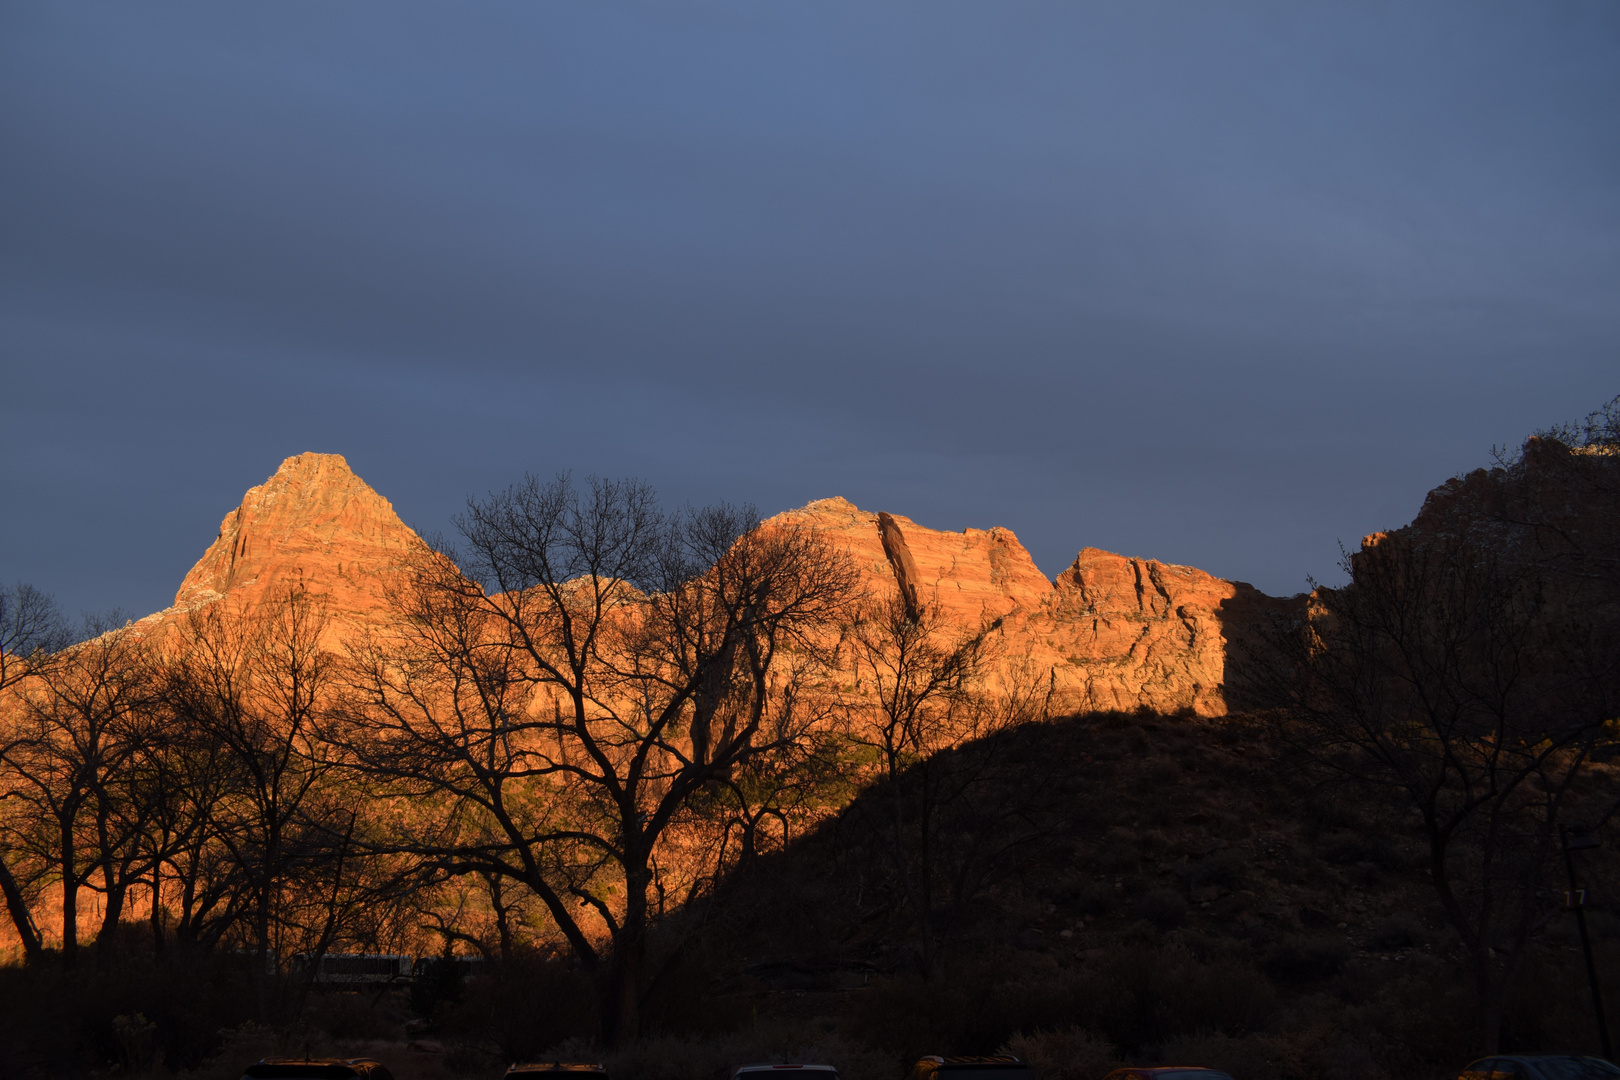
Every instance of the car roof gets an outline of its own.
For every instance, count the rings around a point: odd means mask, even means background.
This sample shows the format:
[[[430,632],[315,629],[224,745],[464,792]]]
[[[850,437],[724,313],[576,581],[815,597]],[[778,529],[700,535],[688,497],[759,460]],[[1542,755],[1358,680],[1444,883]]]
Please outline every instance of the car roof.
[[[330,1078],[336,1080],[369,1072],[374,1067],[381,1067],[379,1062],[372,1058],[360,1057],[344,1059],[336,1058],[265,1058],[243,1070],[243,1076],[260,1080],[271,1080],[278,1077]]]
[[[738,1065],[732,1071],[732,1075],[752,1069],[831,1069],[834,1073],[839,1071],[832,1065],[791,1064],[793,1062],[782,1062],[782,1064],[776,1064],[769,1062],[758,1061],[745,1065]]]
[[[797,1063],[751,1063],[737,1066],[733,1071],[733,1075],[740,1072],[758,1070],[802,1070],[837,1071],[834,1066],[823,1064]]]
[[[1620,1068],[1606,1059],[1591,1055],[1563,1054],[1494,1054],[1479,1058],[1470,1063],[1469,1067],[1489,1061],[1526,1062],[1532,1063],[1554,1061],[1591,1062],[1611,1068]]]
[[[606,1067],[599,1063],[557,1062],[512,1063],[507,1070],[508,1075],[516,1073],[556,1073],[560,1072],[594,1074],[606,1074]]]

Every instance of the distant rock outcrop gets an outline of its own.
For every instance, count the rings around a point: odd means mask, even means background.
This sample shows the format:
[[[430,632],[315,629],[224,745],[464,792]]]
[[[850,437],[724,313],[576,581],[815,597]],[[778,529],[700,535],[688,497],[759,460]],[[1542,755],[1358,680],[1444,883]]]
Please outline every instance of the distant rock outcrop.
[[[820,500],[778,516],[825,533],[851,555],[873,596],[898,592],[913,613],[929,606],[943,623],[967,635],[988,628],[991,680],[1038,685],[1054,712],[1147,709],[1221,716],[1229,707],[1225,689],[1230,639],[1251,633],[1266,607],[1280,603],[1241,583],[1226,581],[1196,569],[1085,548],[1054,583],[1043,575],[1015,535],[1003,527],[952,532],[925,528],[903,515],[865,512],[842,498]],[[172,607],[152,619],[165,624],[224,597],[249,610],[300,582],[326,607],[333,646],[357,633],[386,626],[391,617],[388,593],[411,562],[429,549],[398,517],[389,502],[353,473],[340,455],[307,453],[288,458],[268,481],[248,490],[240,505],[225,516],[215,540],[185,578]]]
[[[1229,709],[1224,690],[1230,635],[1252,636],[1267,608],[1281,603],[1242,583],[1225,581],[1199,570],[1085,548],[1055,582],[1046,580],[1010,529],[950,531],[930,530],[900,515],[867,513],[842,498],[820,500],[780,516],[831,536],[850,553],[873,590],[899,590],[908,605],[934,605],[942,619],[966,632],[989,626],[996,673],[1003,679],[1036,679],[1052,693],[1051,707],[1059,712],[1146,708],[1161,711],[1189,710],[1204,716],[1222,715]]]
[[[1554,437],[1531,437],[1518,452],[1493,469],[1476,469],[1431,489],[1417,515],[1409,525],[1368,535],[1351,559],[1352,574],[1357,574],[1372,552],[1391,542],[1421,549],[1448,546],[1463,556],[1489,560],[1502,572],[1533,577],[1545,610],[1598,627],[1614,627],[1620,607],[1620,477],[1620,432],[1611,431],[1609,440],[1572,445]]]
[[[427,551],[427,546],[396,514],[391,504],[354,473],[341,455],[305,453],[287,458],[269,479],[246,492],[239,506],[224,517],[218,535],[181,583],[171,612],[188,610],[227,597],[250,609],[300,581],[323,604],[339,637],[364,626],[388,621],[388,591],[411,560]]]

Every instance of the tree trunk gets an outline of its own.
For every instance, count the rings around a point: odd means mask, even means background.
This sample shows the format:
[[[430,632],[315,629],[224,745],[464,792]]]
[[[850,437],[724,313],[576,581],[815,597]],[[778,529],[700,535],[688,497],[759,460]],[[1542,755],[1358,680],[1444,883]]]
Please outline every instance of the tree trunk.
[[[261,881],[258,893],[255,917],[255,934],[256,954],[254,966],[254,980],[257,1012],[261,1023],[269,1021],[269,982],[267,974],[269,967],[269,943],[270,885],[268,881]],[[315,964],[319,965],[319,954],[315,955]]]
[[[20,939],[28,963],[36,963],[42,955],[42,943],[23,894],[8,866],[0,858],[0,892],[3,892],[8,911]]]
[[[640,1035],[640,987],[645,959],[645,940],[639,936],[632,938],[622,934],[620,942],[615,945],[613,986],[611,1046],[618,1047],[626,1046]]]
[[[153,937],[154,955],[161,955],[164,950],[163,909],[161,899],[161,864],[154,863],[152,874],[151,894],[151,909],[149,913],[150,925]]]
[[[104,968],[109,964],[117,947],[117,934],[129,887],[127,881],[115,881],[113,870],[109,866],[103,870],[106,885],[106,905],[101,927],[97,934],[95,955],[97,967]]]
[[[489,875],[486,879],[496,920],[499,939],[500,956],[503,963],[509,963],[513,957],[513,944],[508,909],[504,899],[500,875]]]
[[[75,854],[70,829],[64,829],[61,858],[62,898],[61,902],[62,918],[62,954],[64,967],[71,969],[76,965],[78,946],[77,919],[78,915],[77,902],[78,883],[75,872]]]
[[[641,1014],[641,990],[645,965],[646,897],[650,874],[644,867],[626,874],[626,908],[619,932],[614,943],[611,1013],[611,1043],[619,1048],[640,1036]]]

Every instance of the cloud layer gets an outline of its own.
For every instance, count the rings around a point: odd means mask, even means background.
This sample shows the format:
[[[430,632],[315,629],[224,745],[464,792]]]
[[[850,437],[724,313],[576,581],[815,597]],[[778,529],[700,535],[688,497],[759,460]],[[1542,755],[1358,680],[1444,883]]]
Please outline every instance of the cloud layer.
[[[1584,7],[1165,5],[740,4],[680,5],[5,6],[0,21],[0,251],[0,577],[31,580],[70,607],[159,608],[242,492],[300,450],[340,452],[419,529],[443,529],[467,495],[561,468],[649,478],[673,501],[750,500],[768,513],[834,493],[938,527],[1009,525],[1051,574],[1087,544],[1194,565],[1280,593],[1333,574],[1338,542],[1409,520],[1427,489],[1538,426],[1578,416],[1615,394],[1620,313],[1620,8]]]

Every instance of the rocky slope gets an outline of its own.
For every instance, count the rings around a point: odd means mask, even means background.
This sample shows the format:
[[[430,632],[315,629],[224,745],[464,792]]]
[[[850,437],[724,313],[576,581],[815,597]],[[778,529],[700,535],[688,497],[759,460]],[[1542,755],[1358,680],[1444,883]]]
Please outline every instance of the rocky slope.
[[[1406,526],[1365,536],[1361,549],[1368,552],[1390,538],[1430,546],[1449,541],[1474,545],[1511,564],[1543,567],[1565,602],[1616,585],[1612,568],[1620,561],[1620,430],[1606,440],[1574,445],[1549,437],[1530,437],[1517,455],[1490,469],[1477,469],[1454,478],[1430,491],[1416,517]]]
[[[428,550],[424,542],[397,516],[391,504],[354,473],[341,455],[305,453],[286,459],[269,479],[247,491],[238,507],[226,514],[213,542],[183,579],[172,607],[159,616],[166,619],[225,598],[250,609],[284,594],[300,583],[327,608],[332,644],[369,626],[385,623],[389,617],[388,592],[410,560]]]
[[[1230,638],[1244,635],[1271,600],[1245,584],[1225,581],[1199,570],[1085,548],[1055,582],[1046,579],[1010,529],[948,531],[925,528],[903,515],[864,511],[843,499],[833,497],[778,516],[779,521],[801,523],[828,535],[852,555],[873,596],[897,590],[917,609],[933,608],[943,624],[969,634],[991,624],[992,679],[1033,681],[1050,692],[1054,712],[1139,709],[1219,715],[1227,710],[1224,687]],[[248,490],[240,505],[225,516],[215,540],[186,576],[171,607],[153,619],[169,623],[191,610],[226,598],[248,608],[262,603],[300,581],[327,606],[332,644],[389,620],[388,592],[408,562],[427,547],[339,455],[307,453],[288,458],[266,482]]]
[[[1267,608],[1281,603],[1244,584],[1220,579],[1200,570],[1085,548],[1055,582],[1046,580],[1010,529],[947,532],[921,527],[905,516],[865,512],[844,499],[820,500],[780,516],[832,536],[851,553],[873,590],[899,590],[914,606],[936,607],[945,621],[967,631],[990,624],[996,674],[1003,679],[1034,679],[1051,690],[1054,712],[1148,709],[1161,712],[1188,710],[1207,717],[1226,713],[1226,662],[1232,639],[1251,635]]]

